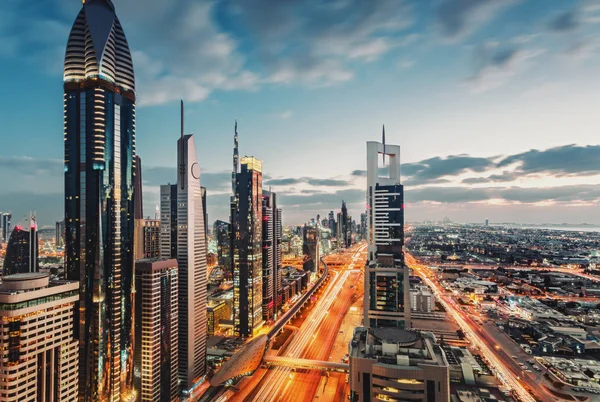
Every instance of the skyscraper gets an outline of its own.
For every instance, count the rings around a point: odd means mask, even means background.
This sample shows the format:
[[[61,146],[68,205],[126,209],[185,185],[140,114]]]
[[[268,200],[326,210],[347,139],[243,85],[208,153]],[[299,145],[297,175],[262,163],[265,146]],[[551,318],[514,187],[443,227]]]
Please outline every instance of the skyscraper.
[[[65,226],[65,221],[63,220],[61,221],[56,221],[55,226],[55,243],[56,247],[62,247],[64,246]]]
[[[217,251],[218,265],[223,267],[227,277],[231,279],[233,274],[231,268],[231,250],[230,223],[228,222],[218,220],[214,222],[213,230],[217,243]]]
[[[239,256],[235,253],[236,245],[236,227],[237,216],[236,216],[238,204],[237,180],[237,176],[239,172],[239,152],[238,148],[239,144],[237,126],[237,121],[236,119],[234,129],[234,139],[233,158],[232,181],[232,193],[230,197],[230,248],[229,246],[230,254],[230,265],[231,272],[227,275],[234,279],[234,268],[236,264],[236,260]]]
[[[337,230],[335,218],[334,211],[330,211],[329,214],[329,220],[328,225],[332,232],[332,236],[336,236],[336,228]]]
[[[37,273],[25,273],[15,275],[3,276],[0,288],[0,319],[3,335],[0,339],[0,347],[2,354],[0,369],[4,377],[0,384],[0,401],[27,401],[74,402],[78,400],[78,342],[73,336],[72,317],[74,313],[74,306],[79,294],[77,281],[49,281],[49,274]]]
[[[276,193],[270,191],[270,196],[273,212],[274,231],[273,246],[273,257],[274,261],[273,266],[273,283],[275,306],[275,316],[276,316],[283,303],[282,287],[282,240],[283,236],[282,217],[282,209],[278,208],[277,197]]]
[[[163,258],[177,258],[177,185],[175,184],[160,185],[160,256]]]
[[[341,214],[342,222],[341,226],[342,232],[341,237],[345,248],[351,247],[351,219],[350,219],[345,201],[342,200]]]
[[[275,227],[273,209],[269,191],[263,190],[262,203],[262,301],[262,315],[264,320],[267,321],[273,318],[275,310],[274,267],[275,265],[274,256],[274,247]]]
[[[133,65],[127,41],[111,0],[87,0],[83,5],[73,24],[68,40],[64,65],[64,85],[65,203],[66,246],[65,257],[67,279],[79,281],[80,298],[75,309],[74,330],[80,346],[80,363],[79,396],[82,401],[112,400],[119,401],[132,395],[133,383],[133,313],[134,178],[136,173],[135,156],[135,84]]]
[[[29,231],[20,226],[16,226],[12,232],[6,248],[6,253],[2,275],[10,275],[22,273],[39,272],[38,247],[38,236],[35,223],[32,221]]]
[[[390,327],[410,328],[410,303],[408,270],[404,262],[403,248],[404,242],[403,226],[404,222],[403,187],[400,183],[400,147],[371,141],[367,145],[367,219],[369,224],[368,237],[368,256],[365,277],[364,327]],[[378,162],[380,153],[389,157],[388,173],[382,175]]]
[[[319,233],[317,226],[309,226],[305,225],[303,229],[303,270],[311,272],[319,272],[320,260]]]
[[[8,241],[11,228],[11,219],[12,215],[9,213],[0,213],[0,240],[4,243]]]
[[[204,215],[200,182],[200,169],[197,159],[194,135],[184,135],[183,114],[183,102],[181,102],[181,137],[178,141],[177,222],[177,260],[179,267],[179,377],[183,390],[189,390],[206,373],[206,353],[207,329],[206,325],[207,285],[206,241],[205,234]]]
[[[253,157],[243,157],[241,161],[241,170],[236,176],[236,206],[234,226],[234,231],[236,238],[235,244],[234,275],[234,330],[238,336],[251,337],[263,325],[262,312],[262,167],[262,162]]]
[[[136,307],[137,313],[135,319],[135,387],[140,392],[139,397],[140,402],[169,402],[178,400],[178,272],[176,259],[143,259],[136,262]]]
[[[208,238],[208,217],[206,204],[207,200],[207,191],[206,187],[202,186],[201,187],[202,200],[203,216],[205,235],[205,239],[207,242]]]

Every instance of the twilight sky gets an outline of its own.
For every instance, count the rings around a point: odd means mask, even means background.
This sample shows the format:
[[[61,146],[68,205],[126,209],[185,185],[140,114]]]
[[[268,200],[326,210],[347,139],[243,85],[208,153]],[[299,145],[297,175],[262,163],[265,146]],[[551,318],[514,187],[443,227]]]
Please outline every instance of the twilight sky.
[[[280,194],[285,224],[301,223],[316,215],[339,209],[343,198],[356,219],[364,208],[366,140],[381,140],[381,124],[386,124],[386,142],[401,145],[407,221],[448,218],[458,221],[600,223],[600,115],[598,111],[600,92],[600,1],[542,0],[194,0],[113,0],[133,53],[137,92],[137,147],[143,162],[145,215],[153,215],[158,198],[158,185],[176,181],[176,142],[179,130],[178,99],[186,100],[186,131],[195,133],[203,185],[208,187],[208,219],[227,219],[234,118],[239,119],[240,153],[263,159],[264,184]],[[80,0],[0,1],[0,60],[3,97],[0,103],[0,210],[11,211],[16,224],[29,209],[37,209],[39,223],[51,224],[63,216],[62,64],[69,30],[81,6]]]

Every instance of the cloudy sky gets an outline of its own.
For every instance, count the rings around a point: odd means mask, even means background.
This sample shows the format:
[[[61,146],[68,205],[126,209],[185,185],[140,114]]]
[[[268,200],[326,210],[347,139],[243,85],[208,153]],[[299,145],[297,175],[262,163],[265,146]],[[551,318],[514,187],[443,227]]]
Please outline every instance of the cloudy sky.
[[[408,221],[449,218],[455,221],[530,222],[600,223],[600,115],[598,111],[600,96],[600,1],[542,0],[225,0],[215,1],[113,0],[133,53],[138,94],[137,147],[143,162],[145,213],[151,215],[158,200],[158,184],[175,181],[176,140],[178,136],[178,98],[186,100],[186,131],[195,133],[203,185],[209,188],[209,219],[227,218],[234,118],[239,119],[240,155],[253,155],[264,161],[265,184],[280,194],[286,224],[298,223],[340,207],[343,198],[356,218],[364,208],[366,141],[381,139],[381,125],[386,124],[386,142],[402,145],[402,174],[406,189],[406,217]],[[0,123],[0,210],[11,210],[17,221],[30,209],[37,209],[39,222],[49,224],[62,217],[62,158],[63,154],[62,66],[68,33],[82,3],[78,0],[0,1],[0,63],[3,72]]]

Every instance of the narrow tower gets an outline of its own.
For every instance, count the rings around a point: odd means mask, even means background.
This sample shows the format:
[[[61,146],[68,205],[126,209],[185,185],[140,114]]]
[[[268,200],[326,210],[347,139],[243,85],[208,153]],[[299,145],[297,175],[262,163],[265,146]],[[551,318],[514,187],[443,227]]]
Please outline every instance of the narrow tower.
[[[207,296],[206,292],[207,282],[206,247],[204,217],[200,179],[200,169],[197,159],[194,136],[184,134],[183,100],[181,106],[181,136],[178,142],[178,161],[179,171],[177,187],[177,252],[179,288],[179,377],[181,386],[184,391],[188,391],[199,381],[206,371],[206,347],[207,327],[206,310]]]
[[[134,252],[134,179],[136,174],[135,107],[136,100],[134,71],[129,46],[111,0],[86,0],[73,24],[68,40],[64,64],[64,128],[65,254],[66,279],[79,281],[79,299],[76,303],[74,321],[74,336],[78,339],[80,348],[79,401],[123,401],[126,396],[133,396],[133,349],[134,295],[133,288]]]

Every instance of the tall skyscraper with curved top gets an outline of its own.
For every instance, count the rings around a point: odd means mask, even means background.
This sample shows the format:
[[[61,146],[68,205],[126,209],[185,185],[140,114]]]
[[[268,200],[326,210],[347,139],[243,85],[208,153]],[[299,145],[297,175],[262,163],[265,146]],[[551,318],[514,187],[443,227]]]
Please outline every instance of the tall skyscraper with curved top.
[[[134,307],[133,271],[134,219],[134,177],[136,173],[135,158],[135,87],[134,72],[129,48],[123,29],[110,0],[85,0],[69,34],[64,65],[65,225],[66,276],[69,280],[79,280],[79,301],[76,309],[74,333],[79,342],[80,358],[79,399],[83,401],[125,401],[136,398],[133,391]]]

